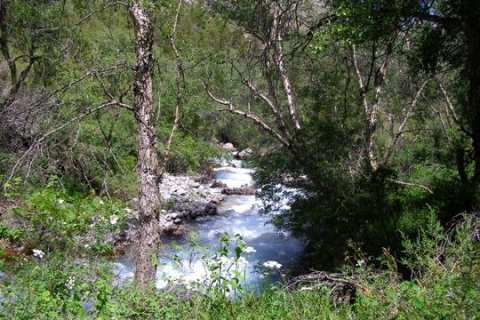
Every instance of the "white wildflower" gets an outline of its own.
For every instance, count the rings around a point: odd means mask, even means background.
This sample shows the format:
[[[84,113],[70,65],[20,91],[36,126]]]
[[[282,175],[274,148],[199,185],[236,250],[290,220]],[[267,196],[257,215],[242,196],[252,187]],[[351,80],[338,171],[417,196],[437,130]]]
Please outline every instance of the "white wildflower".
[[[357,267],[363,267],[366,263],[364,259],[360,259],[362,260],[358,260],[356,264]]]
[[[237,261],[238,264],[241,265],[247,265],[248,263],[247,259],[244,257],[239,257]]]
[[[220,262],[222,265],[226,265],[230,263],[231,262],[229,258],[225,256],[221,256],[220,258]]]
[[[301,291],[313,291],[313,288],[311,287],[302,287],[298,290]]]
[[[75,284],[75,278],[76,277],[72,276],[68,278],[65,284],[65,286],[68,290],[72,290],[74,288]]]
[[[276,261],[270,261],[272,260],[268,261],[267,261],[263,263],[263,266],[270,269],[279,269],[283,266],[281,264]]]
[[[45,253],[41,250],[37,249],[33,249],[32,252],[33,252],[33,256],[38,258],[41,259],[44,257]]]
[[[100,199],[99,202],[100,205],[104,205],[104,201]]]
[[[256,251],[256,249],[254,247],[248,246],[244,248],[243,247],[243,252],[248,254],[253,253],[257,252]]]
[[[58,205],[59,203],[60,205],[64,204],[64,199],[58,199],[57,203],[58,201]]]
[[[111,215],[113,216],[110,216],[110,222],[113,226],[114,225],[118,222],[119,218],[119,217],[115,215]]]

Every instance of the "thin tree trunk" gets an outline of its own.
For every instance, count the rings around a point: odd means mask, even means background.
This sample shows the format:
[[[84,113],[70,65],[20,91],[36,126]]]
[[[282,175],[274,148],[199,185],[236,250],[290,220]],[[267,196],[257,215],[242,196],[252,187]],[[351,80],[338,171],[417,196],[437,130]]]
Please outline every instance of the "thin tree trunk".
[[[374,70],[374,84],[372,100],[370,102],[367,96],[368,86],[368,79],[366,84],[362,76],[360,68],[355,45],[352,46],[352,57],[353,63],[358,79],[360,92],[363,104],[365,117],[364,139],[365,139],[364,155],[365,163],[370,173],[375,173],[379,167],[379,162],[377,146],[377,125],[379,112],[381,111],[382,105],[381,96],[384,90],[385,80],[387,69],[393,49],[396,36],[395,34],[388,43],[384,53],[384,59],[380,66]],[[373,67],[375,64],[376,54],[374,50],[371,63],[372,67],[371,72],[373,71]]]
[[[153,57],[153,30],[150,16],[139,2],[133,2],[129,7],[129,11],[133,20],[135,29],[135,49],[137,61],[134,84],[134,106],[138,129],[138,161],[137,165],[139,200],[139,237],[136,247],[135,280],[135,287],[145,289],[154,283],[156,270],[156,256],[159,237],[159,216],[160,199],[158,187],[159,178],[156,139],[153,122],[153,102],[152,83],[154,62]]]
[[[184,96],[185,92],[185,80],[184,69],[181,56],[175,44],[176,38],[178,20],[183,2],[183,0],[179,0],[177,7],[171,34],[170,37],[170,42],[172,49],[173,49],[177,67],[176,92],[176,103],[174,117],[174,121],[166,144],[164,157],[163,162],[162,169],[165,170],[170,158],[170,154],[174,136],[179,124],[181,115],[181,110],[183,106],[185,98]]]
[[[11,56],[9,45],[10,30],[9,21],[9,11],[10,0],[0,0],[0,51],[7,63],[10,73],[10,86],[8,89],[7,94],[0,103],[0,112],[7,108],[15,102],[18,93],[25,82],[27,77],[31,71],[34,64],[39,58],[35,56],[36,46],[36,40],[34,37],[31,41],[29,52],[28,54],[22,55],[15,58]],[[28,58],[28,63],[18,75],[17,62],[18,58]]]
[[[289,75],[284,64],[283,45],[282,47],[284,28],[284,21],[282,21],[282,9],[281,7],[282,3],[281,1],[276,4],[274,9],[273,28],[273,35],[272,35],[274,46],[274,61],[280,75],[287,100],[287,105],[291,120],[293,123],[295,130],[300,130],[301,128],[300,123],[297,116],[297,108],[293,91]]]

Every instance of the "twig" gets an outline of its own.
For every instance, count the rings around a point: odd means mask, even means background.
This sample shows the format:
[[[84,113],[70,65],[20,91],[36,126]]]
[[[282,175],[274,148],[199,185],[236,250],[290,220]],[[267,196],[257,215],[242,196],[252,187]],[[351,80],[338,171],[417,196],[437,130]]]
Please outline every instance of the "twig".
[[[431,194],[435,194],[434,193],[431,189],[426,186],[419,184],[406,182],[398,180],[391,179],[387,179],[388,181],[401,185],[416,187],[421,188],[427,191]]]
[[[20,167],[30,152],[34,150],[38,145],[50,136],[55,133],[63,129],[73,123],[84,118],[92,113],[107,107],[115,105],[119,105],[117,101],[110,101],[93,108],[89,108],[81,113],[77,116],[71,119],[58,127],[51,130],[45,134],[33,143],[23,154],[16,162],[12,169],[8,178],[5,184],[8,184],[17,172]]]

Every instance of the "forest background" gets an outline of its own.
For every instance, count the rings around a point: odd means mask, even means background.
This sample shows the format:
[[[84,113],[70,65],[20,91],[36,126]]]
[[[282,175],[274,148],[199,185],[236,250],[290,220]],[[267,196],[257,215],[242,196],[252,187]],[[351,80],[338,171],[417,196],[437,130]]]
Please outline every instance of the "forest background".
[[[325,1],[276,0],[262,1],[42,1],[0,0],[0,179],[3,187],[1,235],[2,268],[17,280],[2,281],[2,313],[15,312],[20,319],[30,313],[87,315],[83,305],[86,293],[94,297],[96,316],[113,314],[119,317],[148,314],[153,318],[164,312],[173,316],[181,310],[208,317],[219,311],[237,316],[255,309],[249,297],[237,303],[219,297],[211,304],[196,296],[190,310],[172,297],[138,291],[138,301],[111,286],[103,263],[110,248],[98,242],[94,248],[77,253],[90,261],[88,268],[75,272],[99,274],[75,294],[63,292],[68,268],[78,269],[69,253],[78,249],[75,238],[94,219],[116,213],[123,223],[130,218],[121,208],[138,194],[138,118],[134,87],[139,71],[136,50],[138,24],[131,17],[133,4],[142,7],[151,19],[153,47],[153,123],[159,173],[189,174],[212,171],[212,159],[225,155],[218,143],[231,142],[241,149],[249,147],[255,152],[256,182],[264,187],[262,197],[271,198],[279,184],[299,190],[290,209],[275,217],[274,224],[308,240],[304,265],[298,267],[297,274],[313,269],[337,272],[360,261],[368,261],[368,270],[359,270],[368,289],[361,291],[357,305],[334,308],[324,294],[287,293],[281,290],[264,293],[261,304],[267,311],[274,299],[286,309],[279,316],[289,318],[299,305],[308,305],[312,314],[323,312],[342,317],[352,313],[361,318],[374,314],[448,318],[455,311],[472,320],[478,307],[478,209],[480,202],[480,3],[474,0],[370,1],[339,0]],[[50,257],[41,261],[28,258],[32,249],[42,249]],[[12,209],[22,219],[23,225],[8,224]],[[33,294],[22,291],[34,280],[37,291]],[[109,226],[98,223],[98,239]],[[69,203],[68,211],[58,207],[58,199]],[[161,302],[170,300],[176,301],[171,309]],[[10,251],[17,244],[23,245],[20,253]]]

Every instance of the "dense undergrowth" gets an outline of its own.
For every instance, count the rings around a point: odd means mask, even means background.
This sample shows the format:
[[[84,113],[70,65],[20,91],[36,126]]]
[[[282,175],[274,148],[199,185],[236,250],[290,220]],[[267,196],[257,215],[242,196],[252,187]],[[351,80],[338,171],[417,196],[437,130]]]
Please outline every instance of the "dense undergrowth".
[[[329,8],[317,9],[317,1],[182,1],[177,13],[177,0],[147,1],[155,22],[154,121],[162,170],[180,174],[212,171],[210,159],[226,155],[217,143],[231,142],[240,150],[249,147],[257,154],[257,184],[264,186],[288,186],[300,191],[291,207],[275,217],[275,225],[309,240],[303,268],[340,271],[358,287],[354,304],[333,304],[329,288],[304,287],[290,292],[281,283],[258,294],[244,292],[233,299],[223,295],[231,282],[221,278],[205,293],[179,291],[139,293],[130,285],[115,287],[110,258],[117,253],[105,238],[121,230],[133,212],[125,202],[137,196],[137,141],[135,119],[128,108],[107,108],[82,116],[112,98],[132,105],[134,50],[133,27],[124,6],[105,6],[105,1],[11,1],[0,1],[2,55],[0,55],[0,184],[6,193],[0,197],[0,317],[11,319],[233,319],[479,319],[479,215],[457,213],[479,210],[480,174],[479,148],[480,132],[478,36],[480,7],[470,0],[398,1],[369,1],[334,0]],[[253,113],[250,118],[218,111],[220,106],[209,98],[206,88],[222,99],[231,99],[234,107]],[[269,45],[275,24],[284,27],[281,48]],[[285,75],[290,78],[300,126],[293,123],[295,108],[285,109],[291,99]],[[279,24],[271,14],[277,3],[290,3]],[[165,148],[175,121],[179,120],[170,151]],[[288,147],[276,140],[280,133],[289,141]],[[264,187],[267,201],[279,200]],[[11,82],[21,90],[10,95]],[[177,69],[178,60],[184,64],[183,76]],[[285,58],[269,60],[283,50]],[[369,103],[379,114],[368,114]],[[169,44],[176,37],[178,52]]]
[[[0,283],[0,317],[7,319],[215,319],[468,319],[477,319],[480,312],[480,260],[479,224],[478,216],[466,214],[458,217],[457,221],[447,233],[432,213],[416,240],[403,239],[404,260],[398,262],[385,248],[383,256],[377,258],[366,256],[359,250],[345,265],[343,275],[356,286],[356,294],[352,304],[336,303],[330,299],[331,287],[310,283],[290,291],[283,283],[269,284],[261,294],[245,291],[238,285],[234,298],[225,295],[232,283],[219,272],[214,286],[201,291],[189,291],[175,283],[175,289],[159,292],[138,292],[127,282],[120,286],[116,283],[108,257],[111,251],[97,246],[107,233],[116,231],[128,216],[129,209],[120,204],[95,197],[84,198],[70,197],[55,189],[48,189],[30,196],[27,201],[3,213],[0,231],[2,239],[2,279]],[[29,245],[20,253],[12,254],[7,245]],[[9,215],[24,223],[21,230],[4,219]],[[402,277],[398,271],[400,264],[411,272],[410,277]]]

